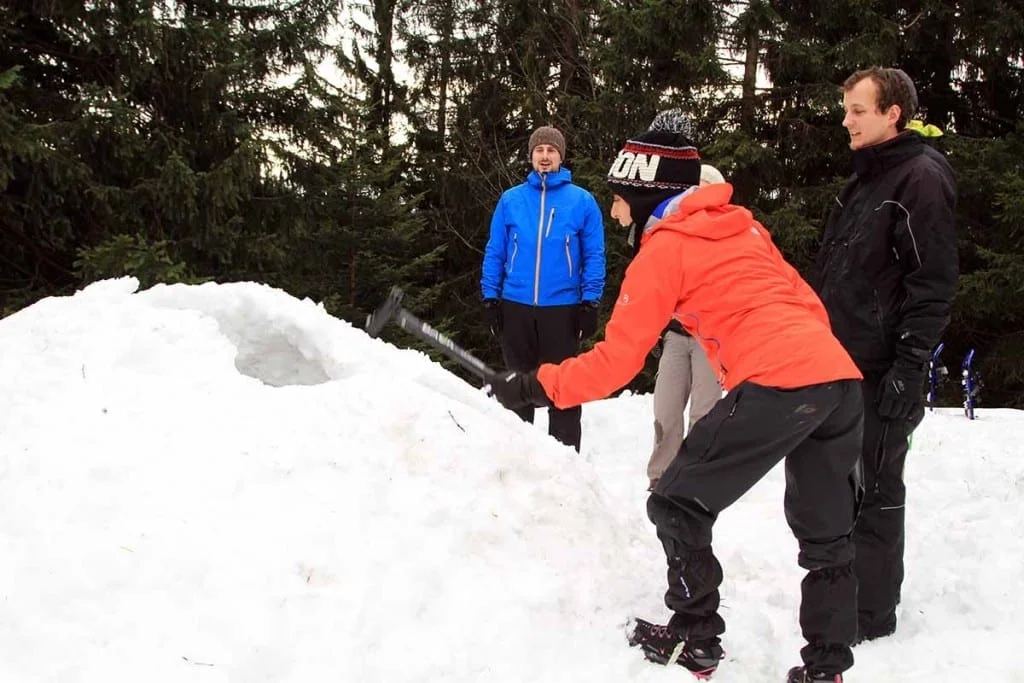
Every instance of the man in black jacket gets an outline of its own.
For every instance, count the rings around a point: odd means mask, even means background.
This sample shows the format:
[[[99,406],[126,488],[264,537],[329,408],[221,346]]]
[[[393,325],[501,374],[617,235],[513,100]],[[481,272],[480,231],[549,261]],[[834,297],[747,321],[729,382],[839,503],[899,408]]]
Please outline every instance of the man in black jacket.
[[[903,471],[911,433],[922,419],[928,357],[948,324],[958,276],[954,223],[956,180],[945,158],[905,126],[917,108],[917,94],[911,79],[901,70],[875,67],[854,73],[842,86],[845,117],[842,124],[849,132],[855,173],[842,190],[829,217],[817,263],[816,288],[829,314],[833,330],[864,374],[865,414],[863,456],[865,495],[854,536],[858,582],[858,640],[869,640],[894,633],[903,573],[905,502]]]

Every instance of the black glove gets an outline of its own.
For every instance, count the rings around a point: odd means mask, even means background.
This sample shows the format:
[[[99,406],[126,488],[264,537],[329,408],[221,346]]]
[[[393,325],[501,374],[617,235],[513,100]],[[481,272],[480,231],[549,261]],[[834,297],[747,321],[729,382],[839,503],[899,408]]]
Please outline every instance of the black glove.
[[[497,338],[500,334],[502,329],[502,321],[501,304],[498,299],[489,298],[483,300],[484,319],[492,336]]]
[[[537,379],[535,372],[524,373],[515,371],[506,371],[497,374],[490,384],[490,395],[495,396],[503,406],[511,410],[522,408],[531,405],[539,407],[551,406],[551,402],[543,387]]]
[[[597,331],[599,304],[597,301],[585,301],[578,305],[577,318],[577,325],[580,339],[585,339],[590,337]]]
[[[879,415],[885,419],[907,419],[921,408],[924,402],[924,386],[927,375],[927,351],[919,353],[914,352],[902,353],[882,379],[876,398]],[[925,358],[918,358],[921,354]]]

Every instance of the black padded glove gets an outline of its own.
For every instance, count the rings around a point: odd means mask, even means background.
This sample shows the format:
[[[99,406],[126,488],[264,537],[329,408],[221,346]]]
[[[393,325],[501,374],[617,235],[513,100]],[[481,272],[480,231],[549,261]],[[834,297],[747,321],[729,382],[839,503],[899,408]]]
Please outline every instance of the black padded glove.
[[[511,410],[522,408],[531,405],[539,407],[551,406],[551,402],[539,381],[537,380],[535,372],[524,373],[515,371],[506,371],[498,374],[492,381],[490,387],[490,395],[495,396],[503,406]]]
[[[577,325],[580,339],[586,339],[590,337],[597,331],[599,304],[597,301],[585,301],[578,305],[577,318]]]
[[[922,407],[924,402],[924,387],[927,376],[927,352],[910,351],[905,353],[900,353],[896,361],[882,379],[876,398],[879,415],[885,419],[907,419]]]
[[[483,300],[484,319],[492,336],[497,338],[500,334],[502,329],[502,323],[501,302],[497,299],[488,298]]]

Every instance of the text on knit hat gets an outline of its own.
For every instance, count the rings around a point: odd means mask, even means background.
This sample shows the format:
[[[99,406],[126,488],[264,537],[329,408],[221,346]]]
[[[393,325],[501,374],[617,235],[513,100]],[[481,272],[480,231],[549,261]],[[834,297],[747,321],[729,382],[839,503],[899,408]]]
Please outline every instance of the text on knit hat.
[[[678,108],[657,113],[648,130],[633,139],[628,140],[609,170],[607,180],[612,185],[626,185],[640,189],[657,190],[683,189],[700,183],[700,155],[689,137],[692,129],[689,119]]]

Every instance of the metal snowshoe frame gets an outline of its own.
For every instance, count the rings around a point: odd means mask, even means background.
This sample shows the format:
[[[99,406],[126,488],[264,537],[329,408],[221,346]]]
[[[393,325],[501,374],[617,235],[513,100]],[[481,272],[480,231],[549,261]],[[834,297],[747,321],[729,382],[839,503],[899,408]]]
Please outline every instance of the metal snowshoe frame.
[[[933,411],[937,404],[938,388],[941,383],[948,375],[948,371],[944,364],[942,364],[939,357],[944,347],[944,343],[939,343],[929,358],[929,390],[926,398],[929,410]]]
[[[964,399],[963,406],[965,414],[970,420],[975,419],[975,407],[978,402],[978,395],[980,387],[976,374],[973,368],[973,362],[975,351],[972,347],[965,357],[962,366],[962,376],[961,383],[963,390]]]

